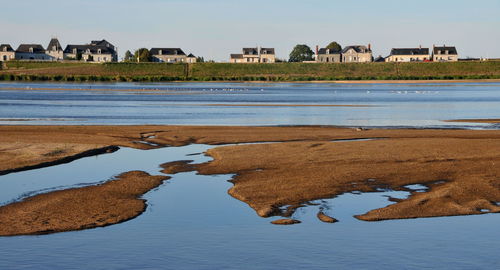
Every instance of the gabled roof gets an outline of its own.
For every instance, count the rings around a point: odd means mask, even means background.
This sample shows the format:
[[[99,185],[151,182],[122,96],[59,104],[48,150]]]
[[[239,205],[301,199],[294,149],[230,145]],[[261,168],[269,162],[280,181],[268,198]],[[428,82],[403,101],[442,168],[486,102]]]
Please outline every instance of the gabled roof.
[[[372,51],[367,46],[361,45],[351,45],[353,46],[348,46],[343,49],[342,52],[343,54],[351,49],[358,53],[369,53]]]
[[[152,48],[150,51],[150,55],[181,55],[181,56],[186,54],[179,48]],[[160,53],[161,50],[161,54]]]
[[[38,44],[21,44],[16,51],[16,52],[21,53],[28,53],[41,54],[45,54],[45,50],[42,45]]]
[[[429,48],[393,48],[391,51],[391,55],[429,55]]]
[[[105,46],[87,45],[67,45],[65,49],[64,48],[64,53],[73,54],[75,49],[76,49],[77,53],[81,53],[83,54],[88,52],[86,51],[90,51],[91,54],[98,54],[100,49],[102,55],[103,54],[113,54],[114,52],[115,51],[110,48]]]
[[[258,55],[258,49],[256,48],[243,48],[243,54],[246,55]]]
[[[47,48],[47,51],[60,51],[62,50],[62,48],[57,38],[52,38]],[[55,50],[54,49],[55,46]]]
[[[191,53],[186,57],[193,58],[197,57]]]
[[[105,46],[109,48],[113,51],[115,51],[115,46],[111,44],[111,43],[104,39],[102,40],[97,40],[91,41],[90,45],[99,46]]]
[[[230,57],[232,59],[243,59],[243,54],[231,54]]]
[[[13,48],[8,44],[1,44],[0,47],[0,51],[4,52],[5,51],[10,52],[14,52]]]
[[[318,54],[320,55],[324,55],[339,54],[342,52],[340,51],[332,49],[322,48],[318,50]]]
[[[372,51],[367,46],[361,45],[351,45],[353,46],[348,46],[343,49],[342,52],[343,53],[345,53],[351,49],[358,53],[371,53]]]
[[[260,54],[274,55],[275,53],[275,49],[273,48],[261,48],[260,50]]]
[[[448,55],[458,55],[458,53],[456,47],[452,46],[454,47],[447,46],[443,46],[441,47],[434,47],[433,51],[435,55],[436,54],[440,54],[438,53],[441,52],[441,54],[445,54],[446,51],[448,51]]]

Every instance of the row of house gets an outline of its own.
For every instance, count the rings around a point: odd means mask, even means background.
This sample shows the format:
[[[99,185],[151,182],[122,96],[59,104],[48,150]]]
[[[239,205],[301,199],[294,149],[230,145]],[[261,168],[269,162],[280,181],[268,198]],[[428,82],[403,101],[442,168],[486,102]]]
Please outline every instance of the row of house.
[[[444,46],[434,46],[431,53],[429,48],[422,48],[421,46],[418,48],[392,48],[390,55],[384,58],[380,56],[378,58],[374,59],[372,55],[371,44],[367,46],[360,45],[348,46],[341,50],[335,50],[316,47],[315,62],[328,63],[350,63],[379,62],[425,62],[429,61],[440,62],[451,62],[458,61],[458,53],[456,47],[443,45]]]
[[[109,42],[105,40],[92,41],[88,44],[80,45],[67,45],[64,50],[57,38],[52,38],[49,43],[46,49],[41,44],[22,44],[15,50],[8,44],[4,44],[0,45],[0,61],[19,60],[53,61],[58,61],[68,59],[76,59],[81,57],[82,60],[90,62],[114,62],[118,61],[118,57],[117,48]]]

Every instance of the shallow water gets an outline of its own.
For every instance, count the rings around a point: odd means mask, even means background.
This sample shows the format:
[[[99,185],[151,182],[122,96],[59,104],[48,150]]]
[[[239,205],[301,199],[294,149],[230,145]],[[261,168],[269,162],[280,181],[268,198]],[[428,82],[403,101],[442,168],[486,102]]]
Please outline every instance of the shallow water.
[[[130,221],[104,228],[40,236],[0,237],[0,269],[291,269],[496,269],[500,263],[498,243],[500,215],[492,214],[473,216],[370,222],[359,221],[352,216],[391,204],[387,196],[405,198],[410,193],[383,190],[373,193],[341,195],[335,198],[315,201],[321,205],[302,207],[292,216],[304,222],[293,226],[274,226],[269,223],[276,218],[261,218],[247,205],[227,195],[232,175],[202,176],[191,172],[176,175],[160,187],[144,195],[149,207],[144,214]],[[498,128],[498,125],[453,123],[444,123],[439,120],[463,118],[500,118],[500,83],[461,84],[371,85],[305,84],[72,84],[0,83],[0,124],[187,124],[214,125],[291,125],[312,124],[353,126]],[[148,151],[123,148],[114,153],[91,157],[52,167],[0,176],[0,205],[41,192],[98,183],[126,171],[141,170],[158,175],[162,163],[180,160],[210,161],[205,155],[189,155],[203,152],[213,146],[191,145],[183,147],[157,149]],[[368,105],[372,107],[257,107],[249,106],[227,107],[213,104],[293,104]],[[35,88],[65,88],[134,89],[130,91],[71,91],[29,90]],[[340,222],[333,224],[322,223],[316,217],[320,207]],[[424,193],[428,187],[421,185],[410,185],[405,188]],[[5,90],[12,87],[21,87],[23,91]]]
[[[500,215],[490,215],[389,221],[369,223],[357,220],[352,216],[391,204],[386,196],[402,198],[408,196],[408,192],[383,192],[360,194],[343,194],[336,198],[316,201],[321,206],[308,206],[297,211],[293,217],[299,219],[304,223],[288,227],[271,225],[270,221],[277,218],[261,218],[248,206],[228,195],[230,175],[202,176],[191,172],[176,175],[160,187],[143,196],[148,202],[148,208],[144,214],[130,221],[104,228],[39,236],[28,236],[0,238],[0,269],[259,269],[296,268],[319,269],[366,269],[377,265],[377,269],[411,269],[434,268],[459,269],[494,269],[500,262],[498,258],[497,227]],[[82,183],[96,183],[128,170],[143,170],[153,174],[159,174],[159,163],[192,158],[196,163],[209,161],[208,156],[191,154],[203,152],[213,146],[191,145],[183,147],[149,150],[121,149],[115,153],[81,159],[71,163],[32,171],[15,173],[0,177],[0,203],[20,198],[27,191],[50,190],[78,186]],[[320,222],[316,217],[319,207],[323,207],[326,213],[338,219],[340,223],[328,224]],[[414,185],[407,188],[419,189],[424,186]]]
[[[197,83],[141,84],[126,83],[104,84],[0,83],[0,124],[53,124],[60,125],[83,124],[170,124],[193,125],[331,125],[377,127],[453,127],[472,128],[476,127],[499,128],[499,125],[456,123],[447,123],[440,120],[470,118],[499,118],[498,109],[500,105],[500,83],[453,83],[419,84],[293,84],[289,83],[269,84],[231,83]],[[368,105],[368,107],[321,107],[257,106],[274,104],[285,105]],[[60,90],[75,88],[88,89],[89,91]],[[52,90],[31,90],[34,88],[54,89]],[[7,90],[11,88],[21,88],[25,90]]]

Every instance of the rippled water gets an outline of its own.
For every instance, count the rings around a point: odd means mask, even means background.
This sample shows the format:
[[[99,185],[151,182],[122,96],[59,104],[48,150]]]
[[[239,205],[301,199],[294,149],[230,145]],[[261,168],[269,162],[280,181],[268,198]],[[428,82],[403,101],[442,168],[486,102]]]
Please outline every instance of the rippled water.
[[[144,214],[128,222],[103,228],[38,236],[0,237],[0,269],[300,269],[496,269],[500,264],[498,243],[500,215],[490,214],[471,216],[373,222],[359,221],[352,216],[391,204],[386,196],[404,198],[409,193],[385,191],[361,194],[346,194],[319,202],[328,209],[326,213],[340,220],[334,224],[321,223],[316,217],[318,206],[301,207],[295,214],[304,223],[288,227],[270,225],[275,218],[261,218],[247,205],[227,195],[232,175],[202,176],[191,172],[176,175],[160,187],[146,194],[148,208]],[[500,84],[364,85],[305,84],[114,84],[110,85],[0,84],[0,124],[162,124],[247,125],[323,124],[369,126],[451,127],[455,124],[444,123],[438,120],[461,118],[500,118]],[[68,164],[0,176],[0,205],[36,193],[97,183],[129,170],[142,170],[156,175],[160,173],[159,164],[172,161],[190,159],[204,163],[210,159],[203,155],[189,155],[203,152],[213,146],[191,145],[183,147],[158,149],[147,151],[123,148],[114,153],[81,159]],[[347,104],[370,105],[374,107],[226,107],[213,104],[244,104]],[[11,87],[77,88],[81,87],[135,89],[131,91],[78,91],[28,90],[18,91],[4,90]],[[426,192],[426,186],[412,185],[407,188]],[[491,125],[458,125],[462,127],[496,127]]]
[[[136,84],[128,83],[106,84],[74,84],[0,83],[0,124],[55,124],[59,125],[80,124],[171,124],[194,125],[332,125],[378,127],[479,127],[498,128],[498,126],[481,124],[445,123],[440,120],[470,118],[498,118],[498,109],[500,105],[500,83],[409,84],[299,84],[189,83],[167,84]],[[364,107],[295,107],[282,105],[368,105]],[[76,88],[88,89],[90,91],[70,91]],[[23,90],[8,90],[14,88]],[[31,90],[37,88],[46,90]]]

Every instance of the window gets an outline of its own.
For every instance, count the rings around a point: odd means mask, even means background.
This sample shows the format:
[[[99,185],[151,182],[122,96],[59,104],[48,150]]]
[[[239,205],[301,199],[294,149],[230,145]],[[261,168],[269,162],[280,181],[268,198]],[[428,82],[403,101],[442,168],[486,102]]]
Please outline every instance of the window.
[[[5,54],[3,57],[3,61],[7,61],[7,56]]]
[[[103,60],[106,61],[107,61],[107,57],[103,57]]]
[[[101,49],[98,49],[98,54],[101,54]]]

